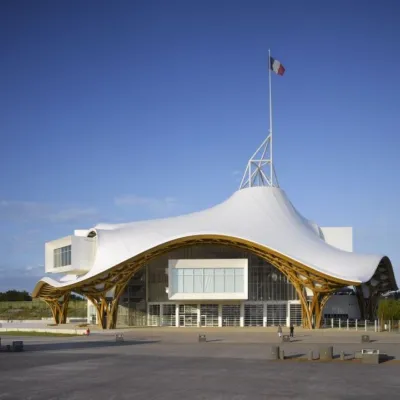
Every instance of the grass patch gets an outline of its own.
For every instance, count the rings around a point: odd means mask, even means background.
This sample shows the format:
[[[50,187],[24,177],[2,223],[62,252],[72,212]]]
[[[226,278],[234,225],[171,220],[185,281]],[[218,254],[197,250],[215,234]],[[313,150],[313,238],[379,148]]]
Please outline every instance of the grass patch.
[[[6,331],[4,332],[0,332],[0,337],[5,336],[30,336],[51,337],[62,337],[81,336],[79,335],[74,333],[68,334],[70,333],[61,333],[45,332],[25,331]]]

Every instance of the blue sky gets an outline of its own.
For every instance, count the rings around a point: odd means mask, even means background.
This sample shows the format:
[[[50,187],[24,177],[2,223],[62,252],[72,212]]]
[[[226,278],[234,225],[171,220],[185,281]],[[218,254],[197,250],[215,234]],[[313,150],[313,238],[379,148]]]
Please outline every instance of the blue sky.
[[[237,189],[248,159],[268,133],[268,47],[287,70],[283,77],[273,76],[274,132],[274,160],[280,184],[300,212],[322,226],[354,226],[355,251],[388,254],[398,276],[400,271],[399,156],[400,46],[399,5],[397,1],[216,1],[34,1],[5,0],[0,3],[0,135],[0,290],[14,288],[31,290],[43,272],[44,242],[71,234],[74,229],[91,227],[100,222],[117,222],[175,215],[206,208],[224,200]]]

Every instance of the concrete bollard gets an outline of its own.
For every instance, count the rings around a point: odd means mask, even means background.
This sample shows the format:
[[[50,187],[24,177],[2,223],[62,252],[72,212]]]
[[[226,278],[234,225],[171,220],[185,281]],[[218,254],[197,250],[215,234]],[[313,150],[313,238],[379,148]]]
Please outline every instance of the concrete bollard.
[[[124,342],[124,339],[123,334],[116,334],[116,342]]]
[[[361,338],[361,343],[369,343],[370,341],[370,336],[368,335],[362,335]]]
[[[280,356],[280,360],[285,360],[285,353],[283,349],[281,349],[279,354]]]
[[[12,344],[12,351],[16,352],[20,352],[23,351],[24,347],[23,345],[23,341],[13,341]]]
[[[340,360],[344,361],[345,359],[345,355],[344,351],[341,351],[340,354]]]
[[[319,351],[320,353],[320,360],[325,361],[331,361],[333,358],[333,346],[329,346],[325,347],[326,346],[322,347],[321,347]]]
[[[308,360],[311,361],[313,360],[313,350],[309,350],[308,353]]]
[[[270,346],[268,355],[268,359],[271,360],[278,360],[279,356],[279,352],[280,350],[279,346]]]
[[[361,362],[367,364],[379,364],[380,362],[380,351],[376,349],[362,349],[361,352]]]
[[[290,342],[290,336],[288,335],[283,335],[281,339],[282,342]]]
[[[206,335],[204,334],[200,335],[199,334],[198,341],[200,343],[205,343],[206,341]]]

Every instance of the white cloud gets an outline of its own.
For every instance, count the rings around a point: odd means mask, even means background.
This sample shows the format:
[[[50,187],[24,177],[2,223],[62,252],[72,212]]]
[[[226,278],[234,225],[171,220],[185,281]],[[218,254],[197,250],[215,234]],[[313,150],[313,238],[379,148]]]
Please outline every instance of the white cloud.
[[[49,215],[49,219],[54,222],[68,222],[72,221],[85,220],[88,218],[94,217],[98,215],[96,208],[68,208],[70,209],[65,209]]]
[[[114,201],[115,205],[120,206],[126,206],[142,208],[146,209],[153,212],[163,212],[172,210],[177,204],[177,199],[173,197],[156,198],[139,196],[134,194],[126,195],[115,198]]]
[[[85,221],[98,215],[96,208],[81,208],[79,207],[59,208],[52,204],[34,202],[24,201],[14,201],[0,200],[0,220],[4,220],[16,222],[28,222],[40,220],[56,223],[61,223],[85,220]]]
[[[0,273],[1,271],[3,277],[19,277],[17,276],[34,277],[43,276],[45,272],[45,270],[44,265],[28,265],[24,267],[22,266],[11,266],[7,267],[3,265],[4,266],[0,266]]]

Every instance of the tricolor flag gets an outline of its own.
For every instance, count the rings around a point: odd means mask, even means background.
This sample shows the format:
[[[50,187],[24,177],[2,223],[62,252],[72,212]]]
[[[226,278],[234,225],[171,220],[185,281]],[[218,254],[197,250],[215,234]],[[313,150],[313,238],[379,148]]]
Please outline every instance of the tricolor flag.
[[[277,74],[283,76],[285,71],[285,69],[281,63],[277,60],[271,57],[270,58],[270,66],[271,70],[275,72]]]

